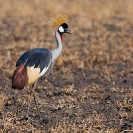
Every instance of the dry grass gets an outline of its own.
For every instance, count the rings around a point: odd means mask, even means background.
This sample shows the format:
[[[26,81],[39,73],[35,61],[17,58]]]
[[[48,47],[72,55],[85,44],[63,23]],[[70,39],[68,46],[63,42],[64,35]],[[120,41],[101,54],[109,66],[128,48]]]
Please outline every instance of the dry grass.
[[[0,65],[0,132],[5,133],[23,133],[73,133],[129,133],[133,132],[133,85],[132,81],[133,75],[133,23],[132,17],[133,15],[132,0],[127,1],[123,0],[112,1],[106,0],[84,0],[70,1],[66,0],[62,1],[34,0],[25,0],[21,1],[15,0],[0,0]],[[29,86],[27,86],[25,90],[19,91],[15,90],[11,90],[11,78],[17,60],[20,55],[27,50],[37,47],[46,47],[51,49],[55,49],[55,41],[54,34],[48,26],[48,19],[51,14],[60,11],[66,12],[69,16],[69,28],[73,31],[71,35],[64,35],[63,46],[63,50],[53,68],[53,74],[44,78],[43,76],[38,82],[38,85],[36,90],[36,94],[41,112],[42,120],[38,120],[36,109],[32,101],[29,114],[30,119],[26,118],[29,94]]]

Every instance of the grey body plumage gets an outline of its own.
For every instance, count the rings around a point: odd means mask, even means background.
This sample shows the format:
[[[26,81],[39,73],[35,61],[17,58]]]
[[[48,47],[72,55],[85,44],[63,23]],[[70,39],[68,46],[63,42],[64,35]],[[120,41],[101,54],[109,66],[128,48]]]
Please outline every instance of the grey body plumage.
[[[44,48],[36,48],[31,50],[30,50],[26,52],[21,56],[20,57],[17,62],[16,65],[16,67],[18,67],[22,64],[26,64],[24,65],[25,69],[27,67],[33,67],[34,65],[34,68],[40,68],[40,71],[41,73],[44,68],[49,66],[49,64],[51,64],[50,67],[52,64],[52,60],[51,62],[52,58],[52,54],[51,50]]]

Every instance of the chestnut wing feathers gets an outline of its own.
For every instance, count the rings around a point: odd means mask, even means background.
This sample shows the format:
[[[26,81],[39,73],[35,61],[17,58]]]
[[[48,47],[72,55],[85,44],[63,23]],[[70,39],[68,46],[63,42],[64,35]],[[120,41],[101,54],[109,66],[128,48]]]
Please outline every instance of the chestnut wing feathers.
[[[39,66],[40,70],[41,73],[44,68],[49,66],[49,64],[51,65],[52,54],[50,50],[49,49],[41,48],[36,48],[38,49],[33,49],[26,52],[19,58],[16,64],[16,67],[18,67],[22,64],[26,64],[24,65],[25,69],[26,67],[30,67],[34,66],[34,68],[38,68]]]

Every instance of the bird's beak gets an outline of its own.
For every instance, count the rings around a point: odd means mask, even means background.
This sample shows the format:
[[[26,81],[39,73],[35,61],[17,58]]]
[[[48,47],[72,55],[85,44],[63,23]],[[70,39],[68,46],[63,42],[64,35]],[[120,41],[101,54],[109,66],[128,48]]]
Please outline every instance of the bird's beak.
[[[65,33],[71,34],[71,30],[67,29],[65,29]]]

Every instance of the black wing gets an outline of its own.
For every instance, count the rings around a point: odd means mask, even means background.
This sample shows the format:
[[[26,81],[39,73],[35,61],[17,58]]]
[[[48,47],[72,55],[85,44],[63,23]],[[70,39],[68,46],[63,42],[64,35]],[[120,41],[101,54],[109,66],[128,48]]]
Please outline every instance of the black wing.
[[[33,49],[26,52],[19,58],[16,64],[16,67],[20,66],[21,64],[25,64],[24,68],[25,67],[30,67],[34,66],[34,68],[38,68],[38,67],[40,68],[40,72],[46,67],[47,67],[52,64],[51,58],[52,60],[52,54],[50,50],[48,49],[40,48],[36,48],[38,49]]]

